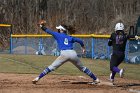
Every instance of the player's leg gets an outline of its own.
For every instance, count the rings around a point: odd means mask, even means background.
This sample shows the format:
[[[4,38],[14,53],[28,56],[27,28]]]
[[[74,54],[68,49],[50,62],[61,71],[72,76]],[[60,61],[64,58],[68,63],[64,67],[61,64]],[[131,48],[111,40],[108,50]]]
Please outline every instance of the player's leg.
[[[86,74],[93,79],[95,83],[99,83],[100,82],[98,78],[97,78],[93,72],[91,72],[91,70],[81,64],[80,60],[78,61],[72,61],[72,62],[78,69]]]
[[[63,64],[68,60],[68,58],[64,56],[59,56],[53,63],[44,70],[43,71],[41,74],[32,81],[34,84],[39,81],[39,80],[47,74],[51,72],[52,71],[53,71],[59,67]]]
[[[113,82],[114,82],[115,74],[116,76],[116,71],[113,70],[113,69],[117,63],[117,56],[114,54],[112,54],[110,62],[110,67],[111,73],[109,77],[110,81]]]
[[[110,74],[110,76],[109,80],[112,82],[114,82],[114,77],[115,79],[116,72],[112,71]]]
[[[99,83],[100,82],[98,78],[94,75],[95,74],[91,72],[91,70],[84,66],[83,65],[78,57],[77,58],[77,53],[76,55],[74,54],[72,55],[75,57],[71,58],[71,60],[70,61],[81,71],[88,75],[89,76],[94,80],[94,83]]]
[[[122,54],[118,55],[114,54],[115,55],[112,55],[110,63],[110,69],[112,72],[110,75],[110,81],[114,82],[114,80],[116,73],[119,73],[120,74],[120,78],[121,76],[122,78],[124,71],[123,69],[119,69],[118,67],[123,60],[124,59],[124,55],[120,55]]]
[[[110,75],[110,81],[114,82],[114,80],[116,73],[119,73],[121,78],[122,76],[123,78],[124,70],[125,69],[120,69],[116,66],[114,66],[111,74]]]
[[[118,67],[123,61],[125,57],[125,55],[124,54],[120,54],[117,59],[117,61],[113,68],[113,71],[120,74],[120,77],[123,77],[124,71],[124,69],[119,69]]]
[[[82,71],[92,78],[94,81],[94,83],[100,83],[99,78],[98,80],[97,76],[94,76],[96,75],[92,72],[91,71],[91,70],[84,66],[82,67]]]

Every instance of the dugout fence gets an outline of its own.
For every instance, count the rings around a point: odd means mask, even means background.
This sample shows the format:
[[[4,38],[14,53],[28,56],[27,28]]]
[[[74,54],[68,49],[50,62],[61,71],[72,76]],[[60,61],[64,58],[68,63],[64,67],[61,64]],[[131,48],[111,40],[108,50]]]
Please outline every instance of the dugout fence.
[[[60,52],[57,48],[57,46],[56,42],[52,36],[50,35],[15,35],[11,34],[10,45],[10,53],[15,54],[39,54],[40,51],[43,51],[46,55],[50,55],[59,56]],[[109,39],[110,35],[96,35],[93,34],[89,35],[72,35],[72,36],[80,38],[84,41],[86,49],[86,53],[84,54],[81,53],[81,49],[79,44],[75,43],[74,46],[74,48],[77,52],[79,57],[83,57],[95,59],[110,59],[112,50],[112,48],[108,46],[108,37]],[[140,63],[140,56],[139,58],[140,52],[140,41],[139,41],[132,39],[130,40],[128,40],[126,48],[126,54],[125,61],[131,63]]]

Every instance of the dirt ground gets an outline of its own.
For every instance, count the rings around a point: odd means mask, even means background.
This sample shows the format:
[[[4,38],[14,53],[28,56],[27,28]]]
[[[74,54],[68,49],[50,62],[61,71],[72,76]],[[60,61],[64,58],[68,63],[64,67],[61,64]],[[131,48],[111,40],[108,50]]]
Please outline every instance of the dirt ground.
[[[59,75],[48,75],[40,80],[36,85],[31,82],[37,75],[33,74],[16,74],[0,73],[0,93],[140,93],[140,80],[132,80],[124,78],[116,78],[115,86],[111,86],[107,79],[109,79],[105,76],[99,76],[101,83],[98,85],[94,85],[88,84],[92,81],[89,77],[83,76],[77,76]]]

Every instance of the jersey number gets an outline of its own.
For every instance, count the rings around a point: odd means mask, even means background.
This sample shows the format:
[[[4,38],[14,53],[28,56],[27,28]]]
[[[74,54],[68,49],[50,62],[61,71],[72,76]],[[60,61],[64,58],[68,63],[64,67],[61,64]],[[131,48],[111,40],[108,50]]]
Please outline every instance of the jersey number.
[[[67,45],[68,45],[68,39],[66,37],[64,40],[64,44]]]

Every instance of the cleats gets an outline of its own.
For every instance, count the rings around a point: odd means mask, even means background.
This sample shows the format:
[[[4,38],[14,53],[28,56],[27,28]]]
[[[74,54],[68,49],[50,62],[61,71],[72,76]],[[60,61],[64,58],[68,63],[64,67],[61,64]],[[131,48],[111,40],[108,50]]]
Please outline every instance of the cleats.
[[[114,83],[114,79],[109,79],[110,82]]]
[[[100,83],[100,80],[98,78],[91,83],[92,84],[96,84]]]
[[[112,72],[110,75],[109,81],[113,83],[114,81],[115,80],[111,78],[112,76]]]
[[[111,73],[109,78],[109,82],[110,81],[113,86],[114,84],[114,79],[110,78],[112,77],[112,73]]]
[[[36,77],[33,81],[32,79],[32,83],[35,84],[39,81],[39,77]]]
[[[120,77],[123,78],[125,70],[123,69],[121,69],[119,73]]]

